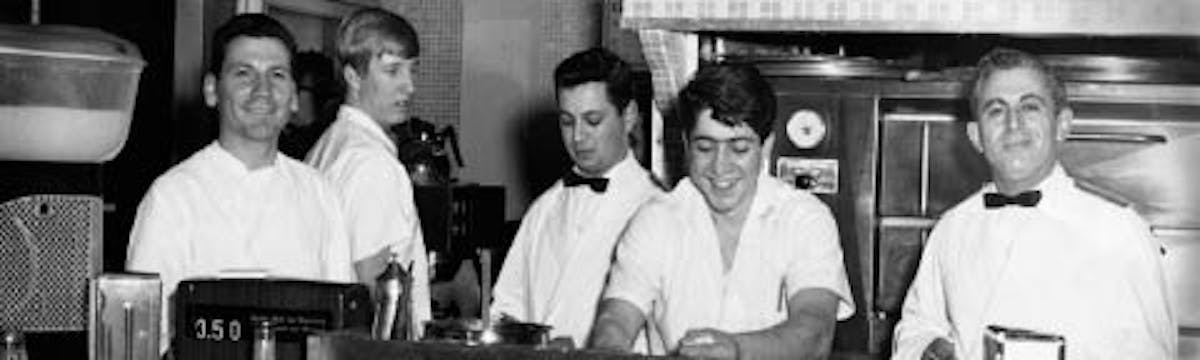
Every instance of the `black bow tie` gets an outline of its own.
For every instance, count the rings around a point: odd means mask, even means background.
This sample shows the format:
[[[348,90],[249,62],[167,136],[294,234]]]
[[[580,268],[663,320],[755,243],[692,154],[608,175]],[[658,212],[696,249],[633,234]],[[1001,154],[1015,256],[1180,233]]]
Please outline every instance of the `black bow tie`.
[[[584,177],[572,171],[568,171],[562,178],[565,187],[572,187],[584,185],[588,185],[594,192],[600,193],[604,193],[607,188],[609,179],[603,178],[592,178]]]
[[[1032,207],[1037,205],[1042,197],[1041,191],[1027,191],[1013,196],[1008,196],[998,193],[984,193],[984,202],[985,208],[992,209],[1002,207],[1008,205],[1018,205],[1026,207]]]

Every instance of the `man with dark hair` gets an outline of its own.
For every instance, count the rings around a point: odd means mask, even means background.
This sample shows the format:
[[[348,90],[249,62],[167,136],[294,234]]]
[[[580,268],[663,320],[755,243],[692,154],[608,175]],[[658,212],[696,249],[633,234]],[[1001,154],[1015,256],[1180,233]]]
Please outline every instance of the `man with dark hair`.
[[[794,189],[763,171],[762,144],[772,126],[775,113],[772,89],[752,66],[720,65],[702,68],[680,94],[689,175],[668,194],[650,201],[635,215],[621,237],[590,341],[592,348],[628,350],[635,333],[648,323],[656,326],[667,348],[689,357],[720,358],[824,358],[829,354],[836,320],[849,317],[854,311],[836,226],[828,207],[814,196]]]
[[[334,190],[311,168],[276,151],[279,133],[297,107],[292,65],[295,46],[290,34],[278,22],[262,14],[243,14],[234,17],[215,32],[210,70],[202,79],[205,104],[216,109],[219,119],[219,134],[217,140],[158,177],[140,204],[129,244],[127,270],[160,274],[163,284],[162,347],[169,346],[168,298],[182,279],[198,276],[215,276],[224,271],[253,269],[267,272],[270,276],[346,282],[352,281],[349,243]]]
[[[636,209],[653,195],[660,193],[647,171],[638,164],[629,146],[629,137],[639,120],[637,106],[632,99],[632,83],[629,65],[607,49],[595,48],[574,54],[559,64],[554,74],[559,112],[558,122],[563,143],[574,165],[563,178],[536,199],[525,215],[507,256],[494,291],[493,318],[506,316],[521,321],[543,323],[552,326],[552,335],[570,337],[581,345],[586,339],[611,260],[611,254],[619,233]]]
[[[352,247],[352,257],[359,281],[374,289],[374,281],[392,258],[406,268],[412,264],[412,328],[408,333],[420,336],[424,329],[423,322],[432,318],[430,301],[427,254],[413,196],[413,186],[404,165],[399,161],[397,146],[388,134],[393,125],[404,123],[410,118],[411,100],[415,89],[412,76],[419,50],[416,31],[404,18],[380,8],[366,8],[350,14],[341,21],[337,35],[336,69],[346,88],[345,99],[337,114],[337,118],[309,152],[306,162],[314,166],[330,180],[341,196],[340,208],[346,216]]]
[[[340,88],[333,73],[334,66],[332,60],[323,54],[311,51],[298,53],[296,61],[296,75],[298,110],[290,119],[280,136],[279,150],[291,157],[303,159],[333,120],[334,113],[340,103]]]
[[[985,359],[984,340],[988,327],[1017,328],[1065,338],[1067,359],[1166,359],[1176,357],[1177,330],[1168,299],[1162,257],[1146,223],[1132,210],[1097,196],[1078,184],[1061,168],[1058,158],[1074,117],[1063,86],[1048,67],[1032,54],[1010,49],[996,49],[981,58],[969,101],[975,120],[967,124],[968,137],[990,165],[993,181],[944,214],[929,235],[917,274],[909,290],[896,332],[893,359]]]

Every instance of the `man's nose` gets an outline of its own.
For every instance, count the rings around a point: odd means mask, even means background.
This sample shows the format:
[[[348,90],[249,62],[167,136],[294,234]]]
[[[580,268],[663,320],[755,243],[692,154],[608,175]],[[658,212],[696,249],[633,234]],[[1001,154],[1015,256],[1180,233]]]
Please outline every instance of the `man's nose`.
[[[1017,114],[1013,111],[1006,111],[1004,115],[1004,119],[1003,124],[1006,129],[1014,130],[1019,128],[1023,126],[1024,116]]]
[[[733,155],[731,150],[727,144],[720,144],[716,150],[712,164],[713,170],[719,173],[723,173],[733,167],[734,163]]]
[[[576,123],[572,128],[572,140],[576,143],[583,141],[586,137],[586,128],[580,124]]]
[[[259,74],[254,77],[252,85],[252,93],[256,95],[269,95],[274,86],[266,74]]]

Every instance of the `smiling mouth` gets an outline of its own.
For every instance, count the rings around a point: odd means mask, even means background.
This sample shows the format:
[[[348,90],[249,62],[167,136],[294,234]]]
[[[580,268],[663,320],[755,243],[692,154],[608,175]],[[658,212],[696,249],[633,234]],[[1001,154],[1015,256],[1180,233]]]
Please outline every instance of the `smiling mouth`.
[[[710,179],[710,183],[715,189],[720,190],[727,190],[731,189],[738,183],[738,179]]]

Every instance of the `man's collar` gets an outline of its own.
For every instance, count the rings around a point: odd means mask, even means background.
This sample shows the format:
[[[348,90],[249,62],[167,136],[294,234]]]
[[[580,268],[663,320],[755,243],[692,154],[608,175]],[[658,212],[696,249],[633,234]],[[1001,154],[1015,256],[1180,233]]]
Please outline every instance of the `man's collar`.
[[[212,156],[218,163],[221,167],[238,174],[251,173],[274,168],[280,159],[278,150],[274,150],[270,155],[270,157],[264,165],[258,167],[254,167],[244,159],[237,156],[227,145],[218,139],[205,148],[210,151]]]
[[[338,118],[340,119],[344,118],[351,123],[363,128],[379,141],[383,142],[387,147],[390,152],[394,155],[398,152],[396,144],[394,144],[390,137],[382,126],[370,117],[370,115],[355,107],[344,103],[339,109]]]

